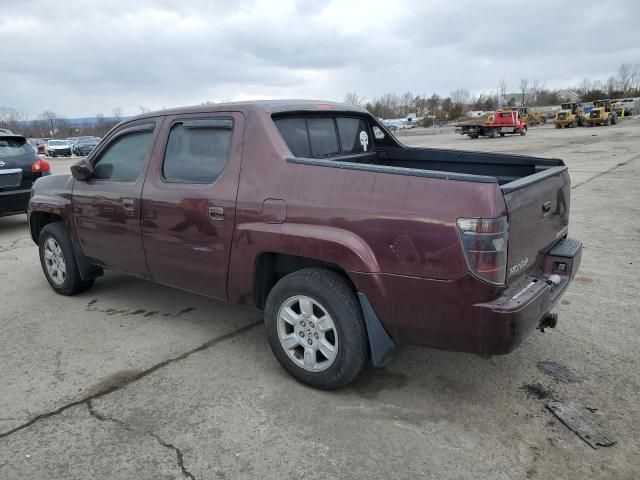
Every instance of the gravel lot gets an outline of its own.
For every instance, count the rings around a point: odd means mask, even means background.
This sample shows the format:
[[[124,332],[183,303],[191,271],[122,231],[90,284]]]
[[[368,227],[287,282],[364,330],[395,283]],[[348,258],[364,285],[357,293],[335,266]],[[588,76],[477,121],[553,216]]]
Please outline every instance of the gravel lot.
[[[4,299],[0,315],[0,478],[7,479],[358,478],[516,479],[635,478],[640,470],[640,364],[638,353],[640,319],[637,287],[640,276],[640,119],[605,127],[556,130],[547,126],[531,129],[526,137],[468,140],[447,130],[425,129],[400,135],[407,145],[518,153],[563,158],[569,165],[573,183],[570,235],[585,242],[582,269],[557,310],[559,327],[533,336],[509,356],[482,359],[473,355],[406,347],[391,366],[382,370],[368,369],[356,384],[337,392],[320,392],[298,384],[281,369],[272,356],[262,330],[260,313],[119,275],[107,274],[89,292],[72,298],[57,296],[49,287],[41,271],[36,248],[29,238],[25,215],[0,218],[0,298]],[[544,408],[551,398],[570,401],[618,441],[613,447],[592,449]],[[579,382],[562,382],[540,370],[540,361],[552,361],[579,377]],[[64,173],[75,159],[52,159],[54,173]]]

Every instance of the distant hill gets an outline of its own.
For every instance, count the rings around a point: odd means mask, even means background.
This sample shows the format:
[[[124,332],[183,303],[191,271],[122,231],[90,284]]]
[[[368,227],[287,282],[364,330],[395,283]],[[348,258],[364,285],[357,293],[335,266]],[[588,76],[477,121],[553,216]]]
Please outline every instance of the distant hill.
[[[83,128],[92,127],[98,124],[98,117],[85,117],[81,118],[63,118],[59,119],[66,122],[70,127],[75,128]],[[106,116],[101,119],[104,122],[110,123],[118,120],[114,117],[106,117]],[[42,120],[38,119],[34,119],[25,121],[24,124],[29,125]],[[119,118],[119,122],[125,120],[131,117],[124,116]]]

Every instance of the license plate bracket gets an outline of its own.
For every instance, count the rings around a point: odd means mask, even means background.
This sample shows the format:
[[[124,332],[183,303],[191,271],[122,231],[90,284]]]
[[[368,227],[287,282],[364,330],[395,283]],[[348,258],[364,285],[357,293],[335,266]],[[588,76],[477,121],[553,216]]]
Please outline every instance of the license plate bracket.
[[[5,170],[0,170],[0,188],[6,188],[17,187],[21,185],[22,179],[22,169],[7,169]]]

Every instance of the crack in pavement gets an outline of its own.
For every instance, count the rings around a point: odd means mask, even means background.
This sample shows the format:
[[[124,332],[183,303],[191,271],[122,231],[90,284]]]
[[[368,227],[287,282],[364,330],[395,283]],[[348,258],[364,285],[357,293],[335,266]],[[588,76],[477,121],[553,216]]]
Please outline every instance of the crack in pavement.
[[[99,421],[106,422],[111,422],[120,426],[130,432],[141,432],[153,438],[163,447],[173,450],[176,454],[177,460],[177,464],[180,468],[184,476],[192,480],[196,480],[194,475],[189,471],[186,468],[184,464],[184,455],[181,449],[172,444],[165,441],[157,434],[151,431],[133,426],[122,420],[99,413],[95,410],[91,399],[87,399],[84,403],[85,403],[90,414]]]
[[[572,186],[571,188],[572,190],[578,188],[578,187],[588,183],[595,179],[608,174],[620,167],[628,165],[631,162],[637,160],[640,156],[640,155],[628,160],[617,164],[610,168],[591,177],[584,181]]]
[[[137,373],[116,385],[112,385],[84,398],[68,403],[50,412],[40,414],[28,421],[7,431],[0,433],[0,439],[6,438],[15,433],[25,429],[42,420],[56,416],[71,408],[75,407],[117,391],[171,364],[181,361],[198,352],[202,351],[226,340],[241,334],[253,328],[262,323],[262,319],[248,324],[240,328],[210,340],[193,349],[176,356],[163,361]]]
[[[0,248],[0,253],[2,253],[10,251],[17,249],[30,247],[33,246],[28,244],[26,245],[17,245],[19,241],[25,240],[29,240],[29,237],[21,237],[15,240],[14,240],[10,243],[8,247],[1,249]]]

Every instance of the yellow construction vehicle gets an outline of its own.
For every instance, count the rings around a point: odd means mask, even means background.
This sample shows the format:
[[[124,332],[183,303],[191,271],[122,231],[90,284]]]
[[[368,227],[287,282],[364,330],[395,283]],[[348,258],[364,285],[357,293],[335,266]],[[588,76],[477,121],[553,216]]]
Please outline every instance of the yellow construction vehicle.
[[[520,107],[511,107],[511,110],[518,111],[519,115],[525,122],[529,126],[541,124],[546,123],[546,116],[541,112],[529,112],[529,107],[522,106]]]
[[[583,126],[584,120],[584,116],[583,105],[580,103],[574,102],[572,103],[562,103],[560,111],[556,113],[554,120],[555,128],[569,127],[570,128],[578,126]]]
[[[608,126],[617,123],[617,116],[613,108],[612,101],[609,99],[604,99],[602,100],[598,100],[594,102],[594,107],[589,114],[585,116],[584,121],[587,126],[591,127],[595,125],[604,125]]]

